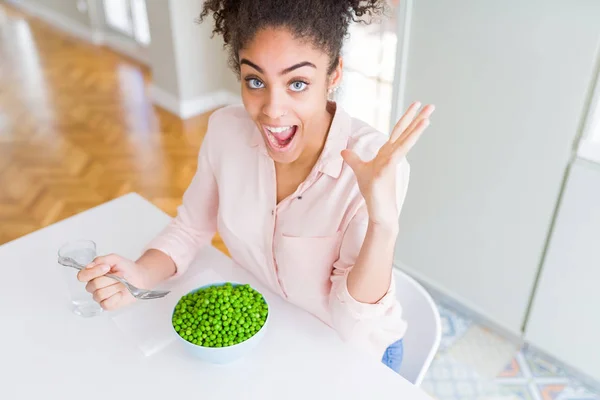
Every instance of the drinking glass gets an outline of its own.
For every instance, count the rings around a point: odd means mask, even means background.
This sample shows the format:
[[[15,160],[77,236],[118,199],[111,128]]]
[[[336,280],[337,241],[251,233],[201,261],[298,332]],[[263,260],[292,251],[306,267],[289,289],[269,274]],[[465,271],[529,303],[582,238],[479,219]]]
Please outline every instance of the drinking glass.
[[[93,299],[92,294],[85,290],[85,283],[81,282],[77,279],[78,270],[60,265],[63,271],[63,274],[66,281],[74,313],[83,317],[90,317],[100,315],[103,310],[99,304]],[[78,240],[65,243],[59,250],[58,257],[68,257],[76,261],[82,265],[88,265],[96,256],[96,243],[90,240]]]

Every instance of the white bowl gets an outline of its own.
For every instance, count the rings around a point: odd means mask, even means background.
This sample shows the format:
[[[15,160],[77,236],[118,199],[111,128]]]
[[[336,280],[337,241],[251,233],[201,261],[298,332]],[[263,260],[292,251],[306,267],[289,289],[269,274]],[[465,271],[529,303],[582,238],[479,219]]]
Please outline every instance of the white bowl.
[[[175,309],[172,311],[170,323],[172,328],[177,337],[184,345],[188,352],[206,362],[217,364],[227,364],[243,357],[257,346],[265,335],[270,317],[270,307],[263,294],[263,299],[267,305],[268,314],[264,324],[253,336],[244,341],[234,345],[223,347],[206,347],[189,342],[181,337],[172,325],[172,319]],[[188,293],[192,293],[205,288],[215,286],[222,286],[229,282],[220,282],[203,286],[193,290]],[[243,284],[230,282],[234,286],[239,286]]]

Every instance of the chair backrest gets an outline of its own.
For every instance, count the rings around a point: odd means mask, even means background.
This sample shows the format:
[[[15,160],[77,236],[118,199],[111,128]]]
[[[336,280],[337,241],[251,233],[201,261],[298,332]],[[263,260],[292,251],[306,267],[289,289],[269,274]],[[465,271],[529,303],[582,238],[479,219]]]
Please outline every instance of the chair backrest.
[[[420,385],[439,347],[441,338],[441,324],[439,310],[429,294],[420,284],[401,270],[394,268],[396,295],[403,309],[403,315],[409,326],[403,340],[404,354],[400,371],[400,375],[415,385]]]

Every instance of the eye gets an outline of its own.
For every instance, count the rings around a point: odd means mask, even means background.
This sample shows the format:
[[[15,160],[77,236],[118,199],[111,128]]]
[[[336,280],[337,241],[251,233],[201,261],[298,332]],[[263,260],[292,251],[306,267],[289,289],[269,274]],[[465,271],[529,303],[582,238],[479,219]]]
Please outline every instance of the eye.
[[[248,87],[251,89],[259,89],[263,87],[263,83],[258,79],[254,78],[249,78],[247,79],[246,79]]]
[[[300,81],[295,81],[290,85],[290,89],[295,92],[299,92],[304,90],[306,89],[308,85],[306,82]]]

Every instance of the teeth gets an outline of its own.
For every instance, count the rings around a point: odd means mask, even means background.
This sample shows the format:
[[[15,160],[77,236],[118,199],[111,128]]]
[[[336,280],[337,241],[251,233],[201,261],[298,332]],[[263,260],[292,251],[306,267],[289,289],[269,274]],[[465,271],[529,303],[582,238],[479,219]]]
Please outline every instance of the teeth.
[[[291,126],[287,126],[285,127],[266,127],[268,130],[274,133],[281,133],[291,128]]]
[[[278,142],[276,138],[271,135],[267,135],[269,142],[274,146],[279,148],[281,147]]]
[[[267,133],[266,137],[273,147],[281,149],[287,147],[290,143],[283,144],[285,145],[280,144],[281,139],[276,136],[284,132],[294,128],[294,126],[280,127],[276,127],[264,126]],[[291,134],[286,140],[292,138]]]

